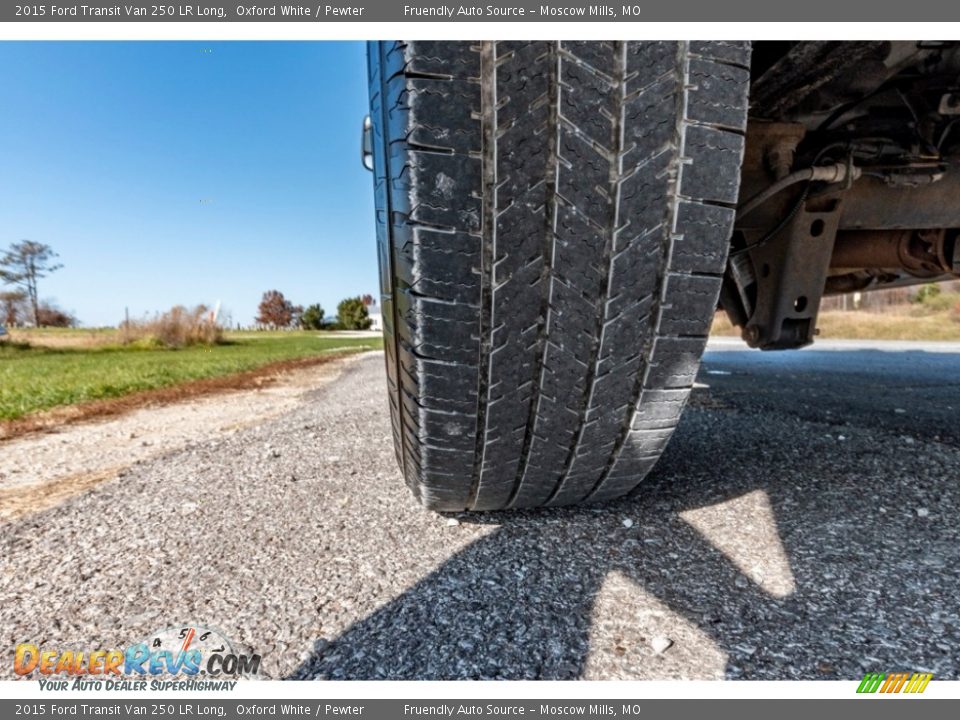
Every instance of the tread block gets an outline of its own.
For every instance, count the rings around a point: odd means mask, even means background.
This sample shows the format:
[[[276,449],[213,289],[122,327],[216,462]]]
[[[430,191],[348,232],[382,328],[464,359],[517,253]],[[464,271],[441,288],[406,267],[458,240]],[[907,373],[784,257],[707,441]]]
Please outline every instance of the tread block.
[[[646,388],[691,388],[695,380],[706,342],[706,338],[657,337],[654,343],[645,384]]]
[[[676,389],[656,390],[644,389],[641,394],[631,425],[631,430],[666,430],[675,427],[688,395],[686,390]]]
[[[668,74],[677,78],[678,56],[680,49],[678,42],[661,42],[639,41],[626,43],[627,67],[628,73],[625,80],[625,89],[628,96],[637,93],[654,81]]]
[[[407,73],[448,75],[460,79],[478,79],[480,74],[480,57],[474,45],[466,42],[430,41],[415,41],[395,44],[394,53],[398,55]]]
[[[721,282],[720,278],[714,277],[670,273],[666,280],[665,296],[677,300],[663,305],[659,329],[660,333],[672,335],[707,336],[716,308]]]
[[[398,199],[395,210],[407,212],[403,222],[420,223],[474,233],[481,232],[482,202],[476,192],[481,186],[481,165],[476,159],[463,155],[441,155],[410,151],[407,157],[406,177],[395,179],[393,196],[397,195],[397,189],[406,196],[403,201]],[[407,189],[407,182],[412,186]]]
[[[721,275],[725,269],[728,239],[732,230],[734,211],[728,208],[688,201],[682,201],[679,207],[676,227],[677,235],[673,243],[673,252],[671,262],[671,269],[681,272]]]
[[[577,172],[561,172],[558,184],[558,192],[569,205],[598,226],[603,227],[609,222],[608,218],[610,211],[608,199],[599,189],[608,187],[610,173],[610,163],[589,140],[564,123],[560,130],[559,149],[560,161],[569,167],[577,167]]]
[[[709,127],[693,125],[688,127],[686,132],[685,153],[693,162],[683,168],[680,192],[687,197],[725,204],[732,207],[736,204],[739,190],[740,163],[744,149],[744,138],[734,133]]]
[[[691,120],[719,125],[746,131],[747,99],[745,88],[749,85],[750,77],[749,70],[720,63],[707,59],[693,58],[690,62],[690,81],[694,87],[690,92],[688,112]]]
[[[690,51],[701,56],[724,62],[731,63],[745,67],[750,67],[751,42],[747,41],[691,41],[690,46]]]
[[[405,285],[418,294],[444,300],[461,302],[476,307],[480,305],[480,240],[475,236],[465,233],[454,233],[440,232],[421,227],[417,227],[397,234],[405,242],[395,251],[395,272]]]

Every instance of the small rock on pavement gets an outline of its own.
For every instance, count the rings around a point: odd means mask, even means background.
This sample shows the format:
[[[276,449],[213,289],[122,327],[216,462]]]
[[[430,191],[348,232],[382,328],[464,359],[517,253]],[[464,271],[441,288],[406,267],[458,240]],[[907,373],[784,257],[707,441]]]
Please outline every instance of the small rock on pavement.
[[[916,511],[917,516],[923,518],[928,517],[930,513],[928,509],[923,507],[918,507]]]
[[[633,527],[634,523],[632,519],[628,518],[626,518],[622,520],[623,527],[630,529],[629,528]]]
[[[674,644],[670,638],[663,636],[656,636],[651,639],[650,644],[655,654],[662,654]]]

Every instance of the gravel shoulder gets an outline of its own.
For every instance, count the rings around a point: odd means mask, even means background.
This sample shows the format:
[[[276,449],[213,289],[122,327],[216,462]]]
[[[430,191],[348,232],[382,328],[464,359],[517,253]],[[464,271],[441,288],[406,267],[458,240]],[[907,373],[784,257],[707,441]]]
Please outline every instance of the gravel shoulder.
[[[345,365],[339,377],[273,417],[229,433],[217,433],[136,465],[47,509],[0,522],[0,643],[35,642],[63,647],[121,647],[159,628],[192,621],[213,626],[261,654],[269,677],[306,679],[451,678],[634,679],[860,679],[865,671],[926,670],[940,679],[960,679],[960,487],[960,437],[939,420],[960,402],[960,353],[886,352],[852,348],[771,356],[731,348],[709,352],[689,409],[658,468],[633,497],[601,507],[517,513],[438,515],[414,506],[396,468],[385,398],[382,354],[367,354]]]
[[[47,508],[112,477],[122,477],[134,466],[238,431],[245,427],[288,412],[303,402],[305,393],[315,390],[334,380],[358,356],[342,356],[323,363],[305,366],[257,378],[255,390],[221,391],[211,395],[171,402],[161,405],[152,404],[111,417],[53,425],[43,432],[0,442],[0,519],[15,517]]]

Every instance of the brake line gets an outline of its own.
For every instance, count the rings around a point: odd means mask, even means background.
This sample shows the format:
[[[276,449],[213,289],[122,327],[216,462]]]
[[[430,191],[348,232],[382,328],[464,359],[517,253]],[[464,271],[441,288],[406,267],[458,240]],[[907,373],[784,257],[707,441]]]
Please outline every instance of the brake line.
[[[813,166],[796,171],[769,186],[746,201],[738,207],[736,217],[738,222],[765,202],[785,189],[801,182],[824,182],[831,184],[850,182],[860,177],[862,173],[861,169],[852,165],[852,163],[847,162],[821,166]]]

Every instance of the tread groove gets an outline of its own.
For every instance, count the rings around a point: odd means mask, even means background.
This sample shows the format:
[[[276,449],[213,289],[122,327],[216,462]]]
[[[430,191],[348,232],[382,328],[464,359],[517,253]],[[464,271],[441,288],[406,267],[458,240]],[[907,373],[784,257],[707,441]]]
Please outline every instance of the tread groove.
[[[516,499],[529,458],[531,444],[533,440],[538,406],[542,387],[545,356],[547,345],[547,333],[550,311],[550,293],[553,259],[555,253],[558,198],[557,189],[559,129],[560,55],[555,44],[551,44],[548,56],[551,71],[549,92],[548,157],[546,172],[546,202],[544,208],[545,217],[542,255],[543,263],[538,282],[542,285],[537,326],[537,345],[532,381],[533,396],[529,405],[517,470],[510,493],[506,502],[506,507],[512,507]]]
[[[479,327],[479,346],[475,451],[473,474],[467,500],[467,508],[472,509],[476,506],[486,448],[486,419],[489,402],[491,361],[490,336],[492,321],[493,287],[493,266],[496,257],[497,225],[497,144],[494,136],[498,112],[497,85],[496,41],[484,41],[480,53],[483,119],[482,127],[483,141],[483,202],[481,268],[481,297]]]
[[[611,130],[612,147],[610,153],[611,159],[608,172],[609,194],[609,215],[605,227],[605,237],[603,256],[606,271],[596,304],[594,340],[590,355],[578,420],[578,430],[553,490],[543,503],[551,505],[563,489],[569,475],[571,467],[583,441],[587,420],[587,413],[593,404],[595,387],[599,373],[599,358],[608,324],[606,317],[614,267],[614,248],[620,225],[621,194],[623,170],[624,125],[626,105],[625,78],[627,70],[626,42],[614,42],[614,52],[616,63],[612,83],[619,90]]]
[[[621,455],[632,425],[632,419],[640,403],[660,322],[663,299],[663,288],[654,297],[653,306],[649,315],[650,331],[641,354],[642,361],[634,382],[626,417],[622,424],[612,452],[602,473],[593,486],[581,500],[586,503],[601,490]],[[687,121],[687,88],[689,72],[688,43],[678,42],[676,65],[680,67],[682,92],[677,93],[677,102],[674,140],[678,156],[684,157],[685,128]],[[658,264],[657,277],[662,281],[668,270],[671,248],[671,233],[675,232],[677,205],[679,199],[683,167],[682,162],[678,167],[669,192],[671,199],[665,208],[664,224],[671,232],[665,235]]]

